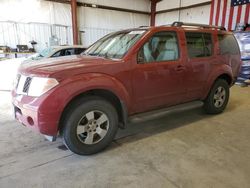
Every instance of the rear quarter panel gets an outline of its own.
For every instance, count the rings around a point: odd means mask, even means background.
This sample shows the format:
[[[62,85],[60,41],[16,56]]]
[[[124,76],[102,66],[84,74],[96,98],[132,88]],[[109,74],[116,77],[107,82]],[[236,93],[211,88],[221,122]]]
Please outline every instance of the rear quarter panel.
[[[213,69],[209,74],[207,81],[204,88],[202,99],[203,101],[206,98],[211,88],[218,77],[224,74],[227,74],[233,81],[233,75],[232,70],[230,66],[226,64],[222,64],[218,63],[213,65]]]

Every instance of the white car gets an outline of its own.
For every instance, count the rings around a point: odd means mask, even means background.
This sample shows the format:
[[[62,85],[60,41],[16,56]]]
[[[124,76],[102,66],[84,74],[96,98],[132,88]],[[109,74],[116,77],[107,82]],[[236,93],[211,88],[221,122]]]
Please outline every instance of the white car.
[[[50,47],[46,48],[39,53],[37,53],[26,58],[26,57],[11,59],[0,61],[0,90],[11,90],[12,88],[12,84],[16,76],[17,70],[21,63],[28,63],[31,61],[35,61],[46,58],[52,58],[71,55],[76,55],[81,53],[87,49],[82,46],[74,45],[72,46],[58,46]]]

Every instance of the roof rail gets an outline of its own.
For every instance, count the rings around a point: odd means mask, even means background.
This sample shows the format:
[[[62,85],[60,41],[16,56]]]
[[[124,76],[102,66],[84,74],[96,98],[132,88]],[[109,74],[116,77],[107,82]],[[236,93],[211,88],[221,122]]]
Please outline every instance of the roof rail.
[[[191,23],[177,22],[178,21],[174,22],[173,21],[172,26],[179,27],[185,26],[198,27],[206,28],[215,29],[222,30],[226,30],[225,27],[219,26],[210,25],[200,24]]]

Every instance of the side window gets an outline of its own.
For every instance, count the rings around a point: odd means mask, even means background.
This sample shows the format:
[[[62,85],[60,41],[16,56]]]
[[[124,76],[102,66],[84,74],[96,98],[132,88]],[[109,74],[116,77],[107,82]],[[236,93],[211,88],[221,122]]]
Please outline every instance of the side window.
[[[60,50],[59,51],[52,55],[52,57],[57,57],[62,56],[62,52],[64,51]]]
[[[75,48],[75,54],[77,55],[82,53],[85,49],[83,48]]]
[[[187,44],[188,54],[190,58],[203,57],[207,57],[212,55],[212,41],[211,34],[205,33],[200,33],[186,32],[186,40]]]
[[[74,55],[74,49],[70,48],[72,49],[66,49],[65,52],[65,56]]]
[[[211,56],[212,55],[213,45],[211,34],[205,33],[203,35],[204,41],[205,55],[207,56]]]
[[[178,59],[179,55],[179,51],[178,46],[177,37],[175,32],[159,32],[149,39],[140,50],[138,56],[138,63],[148,63],[153,62],[170,61]]]
[[[241,53],[239,51],[239,49],[238,44],[236,40],[233,35],[223,34],[219,34],[218,36],[219,44],[220,54],[222,55],[227,54],[231,54],[233,55]]]

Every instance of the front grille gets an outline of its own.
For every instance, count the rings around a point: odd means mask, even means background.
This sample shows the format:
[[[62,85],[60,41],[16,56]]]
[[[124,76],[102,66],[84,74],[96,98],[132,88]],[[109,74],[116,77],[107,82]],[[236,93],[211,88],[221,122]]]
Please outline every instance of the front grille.
[[[21,75],[17,77],[17,81],[16,90],[17,94],[23,94],[27,95],[32,79],[32,77],[28,77],[23,75]]]
[[[32,79],[31,77],[27,77],[24,84],[23,88],[23,92],[26,93],[28,93],[28,90],[31,83]]]

